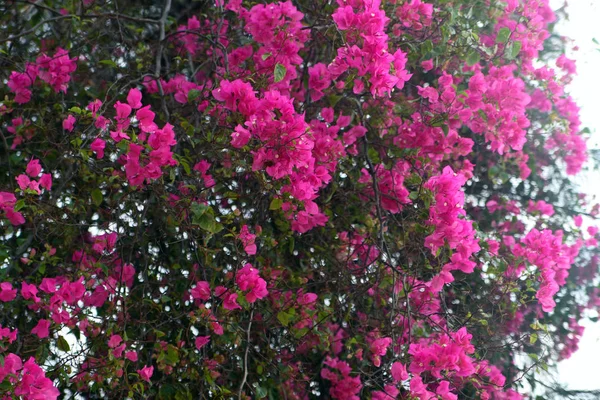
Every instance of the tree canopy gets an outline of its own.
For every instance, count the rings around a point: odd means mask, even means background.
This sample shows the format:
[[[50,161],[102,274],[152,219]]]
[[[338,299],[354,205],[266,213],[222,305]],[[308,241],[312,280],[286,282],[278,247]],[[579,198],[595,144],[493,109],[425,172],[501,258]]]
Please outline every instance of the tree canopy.
[[[0,396],[9,399],[104,398],[209,399],[518,399],[547,391],[546,397],[577,395],[551,383],[556,363],[576,352],[586,311],[600,307],[598,228],[593,224],[600,207],[572,181],[590,158],[577,105],[567,92],[577,66],[564,54],[574,44],[553,32],[565,9],[553,11],[546,0],[345,0],[241,1],[5,0],[0,5]]]

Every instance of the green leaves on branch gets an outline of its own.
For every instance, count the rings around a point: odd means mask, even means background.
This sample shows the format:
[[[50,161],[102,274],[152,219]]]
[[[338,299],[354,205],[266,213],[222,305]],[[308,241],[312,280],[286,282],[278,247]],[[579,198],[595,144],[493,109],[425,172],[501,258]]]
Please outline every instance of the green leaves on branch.
[[[216,221],[214,211],[210,206],[203,204],[198,203],[194,203],[191,207],[192,213],[192,224],[201,226],[200,228],[214,235],[224,229],[223,225]]]

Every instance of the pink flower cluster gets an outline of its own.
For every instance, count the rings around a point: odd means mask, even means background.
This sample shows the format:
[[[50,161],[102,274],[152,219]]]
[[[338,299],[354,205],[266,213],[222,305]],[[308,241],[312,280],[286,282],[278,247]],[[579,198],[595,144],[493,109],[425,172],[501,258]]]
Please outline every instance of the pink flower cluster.
[[[292,229],[303,233],[315,226],[324,225],[327,220],[326,216],[320,212],[315,202],[318,190],[331,180],[330,171],[331,163],[319,165],[313,151],[315,144],[315,137],[309,133],[309,128],[302,115],[296,113],[292,100],[277,91],[267,91],[260,100],[256,97],[251,85],[240,80],[230,82],[223,80],[218,89],[213,90],[212,94],[218,100],[224,103],[224,107],[230,111],[239,112],[246,118],[245,127],[239,124],[232,135],[232,147],[241,148],[247,145],[251,138],[256,138],[261,145],[257,150],[252,152],[254,158],[252,168],[255,172],[264,169],[269,176],[277,180],[288,177],[291,183],[282,187],[281,191],[290,195],[292,201],[284,202],[282,208],[292,223]],[[303,206],[304,210],[299,210],[297,206]]]
[[[244,247],[244,251],[249,255],[255,255],[257,251],[257,247],[255,241],[256,235],[250,233],[247,225],[243,225],[239,234],[239,238],[242,242]]]
[[[151,111],[149,105],[142,107],[140,90],[134,88],[130,90],[126,103],[116,102],[114,107],[116,111],[115,122],[116,130],[109,133],[116,143],[130,138],[127,133],[130,123],[132,109],[137,109],[135,115],[140,132],[137,137],[138,144],[130,141],[127,154],[120,159],[124,166],[127,178],[130,184],[136,187],[160,178],[162,174],[162,167],[176,165],[171,148],[176,142],[173,126],[168,123],[160,130],[154,122],[155,113]],[[103,152],[102,143],[95,142],[98,147],[94,150]],[[144,141],[148,146],[143,146]],[[145,153],[149,146],[149,151]]]
[[[396,15],[401,22],[400,26],[394,26],[394,35],[399,36],[403,30],[420,31],[427,27],[431,26],[433,19],[433,5],[428,3],[423,2],[420,0],[411,0],[403,3],[397,8]]]
[[[208,170],[210,169],[211,165],[211,163],[209,163],[205,160],[201,160],[201,161],[194,165],[193,170],[199,172],[206,188],[214,187],[216,183],[211,174],[208,174]]]
[[[268,292],[267,288],[266,281],[259,276],[259,271],[250,264],[248,263],[236,273],[236,282],[239,288],[243,291],[248,291],[245,295],[246,299],[249,303],[253,303],[257,300],[262,299],[267,296]]]
[[[41,187],[49,191],[52,187],[52,176],[48,173],[42,174],[39,180],[31,179],[29,178],[37,178],[41,174],[42,168],[38,159],[32,159],[28,164],[26,170],[26,174],[21,174],[17,176],[16,180],[21,190],[31,190],[39,194],[41,193],[40,187]]]
[[[329,389],[329,393],[333,399],[340,400],[359,400],[359,394],[362,387],[362,384],[359,376],[351,376],[352,370],[349,364],[336,358],[327,357],[325,361],[323,362],[325,366],[321,371],[321,377],[331,382],[331,388]]]
[[[65,94],[71,78],[71,74],[76,70],[76,57],[70,59],[66,50],[58,48],[55,54],[51,57],[45,54],[38,57],[35,64],[27,64],[24,72],[19,72],[13,71],[9,77],[8,86],[15,95],[15,101],[19,104],[25,104],[31,100],[31,87],[35,82],[37,77],[51,85],[55,92],[63,91]]]
[[[399,49],[392,54],[389,50],[388,42],[389,36],[385,33],[388,20],[384,10],[380,9],[381,0],[356,0],[352,1],[336,0],[339,6],[332,16],[337,28],[346,33],[346,45],[338,49],[337,56],[328,67],[329,75],[332,80],[338,80],[340,76],[351,69],[355,70],[358,78],[369,77],[370,93],[375,97],[389,96],[394,89],[402,89],[411,76],[406,69],[407,55]],[[355,79],[353,90],[355,94],[363,93],[365,86],[364,79]]]
[[[521,48],[518,54],[522,64],[522,68],[526,71],[531,71],[533,68],[533,60],[537,58],[539,53],[543,48],[544,42],[550,35],[547,26],[555,21],[556,17],[549,4],[549,0],[525,0],[521,1],[511,0],[505,3],[504,15],[499,18],[497,23],[494,28],[494,35],[481,37],[482,44],[493,48],[497,43],[497,36],[501,28],[507,28],[510,33],[510,41],[521,42]],[[504,45],[501,45],[498,51],[506,51]]]
[[[369,344],[369,350],[371,354],[371,358],[373,365],[377,367],[381,366],[381,357],[385,355],[389,346],[391,345],[392,339],[388,337],[378,338],[372,340]]]
[[[563,244],[563,231],[553,232],[547,229],[542,231],[533,228],[521,241],[522,245],[515,245],[512,249],[515,256],[524,258],[531,264],[536,266],[540,272],[540,287],[536,294],[536,296],[541,304],[543,311],[548,312],[553,311],[555,304],[553,297],[558,291],[560,287],[565,284],[569,269],[574,262],[582,243],[577,243],[571,246]]]
[[[390,116],[396,126],[397,131],[392,140],[394,145],[402,149],[418,149],[418,155],[429,159],[431,164],[435,166],[445,159],[450,158],[458,158],[461,156],[466,156],[470,154],[473,146],[473,140],[469,138],[463,138],[457,133],[457,129],[460,128],[460,124],[451,124],[447,134],[439,127],[434,127],[420,113],[416,113],[411,116],[411,119],[404,120],[395,116]],[[446,107],[453,103],[455,93],[452,78],[449,79],[445,76],[439,79],[448,89],[443,89],[442,99],[447,91],[452,94],[450,102],[447,106],[444,102],[442,108],[443,112],[447,111]],[[463,160],[464,165],[470,164],[469,160]],[[434,88],[429,87],[428,92]],[[425,89],[418,89],[422,91]]]
[[[4,216],[6,218],[15,226],[23,224],[25,222],[25,218],[23,216],[20,212],[15,210],[15,206],[17,201],[15,195],[11,193],[7,192],[0,192],[0,210]]]
[[[27,400],[34,400],[39,399],[52,400],[57,399],[60,394],[50,379],[46,377],[44,371],[35,362],[33,357],[29,358],[24,364],[20,357],[12,353],[10,353],[4,356],[4,360],[0,369],[0,382],[4,382],[7,379],[13,385],[14,395]]]
[[[554,209],[552,205],[542,200],[535,202],[531,200],[529,200],[527,210],[527,212],[532,213],[538,213],[541,215],[551,216],[555,213]]]
[[[465,103],[471,116],[465,121],[466,125],[476,133],[485,135],[486,140],[491,143],[491,149],[502,155],[510,148],[516,151],[521,151],[526,140],[526,133],[525,129],[529,127],[530,122],[526,114],[526,107],[531,100],[525,89],[525,84],[523,80],[514,76],[515,65],[498,67],[491,67],[486,76],[477,70],[470,80],[468,88],[465,92]]]
[[[431,283],[433,292],[440,291],[444,283],[451,283],[454,279],[450,272],[454,270],[460,270],[466,273],[472,273],[476,264],[469,258],[480,249],[472,222],[460,217],[466,214],[463,208],[464,202],[464,195],[462,188],[466,181],[464,175],[455,173],[451,167],[445,167],[442,174],[430,178],[424,186],[435,194],[435,201],[430,210],[430,222],[435,228],[434,232],[425,239],[425,245],[434,254],[446,243],[450,249],[455,250],[450,262],[444,265],[440,274],[433,279]]]
[[[266,4],[257,4],[248,11],[241,9],[240,16],[245,22],[245,29],[259,45],[258,51],[254,52],[253,59],[258,72],[266,75],[270,82],[269,89],[275,89],[288,96],[294,79],[298,78],[297,67],[302,64],[303,60],[298,53],[304,48],[304,44],[309,38],[310,32],[303,28],[302,20],[304,15],[289,1]],[[285,72],[280,81],[276,82],[274,71],[278,65],[284,68]]]
[[[381,164],[376,166],[374,171],[375,177],[374,179],[366,169],[361,169],[361,177],[358,182],[367,184],[367,188],[363,191],[372,198],[374,198],[375,192],[373,187],[374,185],[373,179],[376,181],[380,198],[381,207],[386,210],[392,213],[397,213],[401,211],[404,205],[411,203],[408,191],[403,184],[406,175],[408,175],[410,166],[406,163],[398,162],[391,171],[387,169]]]

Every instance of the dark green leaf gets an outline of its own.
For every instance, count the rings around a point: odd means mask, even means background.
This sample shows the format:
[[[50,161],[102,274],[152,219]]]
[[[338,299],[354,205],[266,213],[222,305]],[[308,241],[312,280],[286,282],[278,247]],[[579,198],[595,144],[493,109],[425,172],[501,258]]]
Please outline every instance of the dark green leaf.
[[[91,193],[92,200],[94,205],[99,206],[100,206],[103,200],[103,195],[101,191],[101,190],[97,189],[93,189]]]
[[[188,92],[188,102],[192,102],[201,96],[202,92],[201,91],[196,89],[193,89]]]
[[[70,351],[70,347],[68,343],[64,337],[63,336],[59,336],[57,341],[57,345],[58,349],[65,352],[69,352]]]

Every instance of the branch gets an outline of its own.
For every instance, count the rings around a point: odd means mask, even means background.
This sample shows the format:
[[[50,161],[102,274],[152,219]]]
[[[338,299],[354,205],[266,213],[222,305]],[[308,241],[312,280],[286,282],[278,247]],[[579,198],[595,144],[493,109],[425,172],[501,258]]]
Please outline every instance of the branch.
[[[244,373],[242,381],[239,387],[238,394],[238,400],[242,400],[241,399],[243,388],[246,383],[248,374],[248,356],[250,345],[250,335],[252,323],[254,308],[252,308],[250,316],[250,320],[246,332],[246,342],[247,340],[246,347],[244,357]]]
[[[168,16],[171,6],[171,0],[166,0],[162,15],[160,21],[160,28],[159,45],[156,56],[155,67],[155,76],[161,97],[162,104],[162,108],[165,115],[165,119],[169,121],[169,113],[164,96],[164,92],[160,78],[161,65],[164,46],[165,32],[165,27]]]

